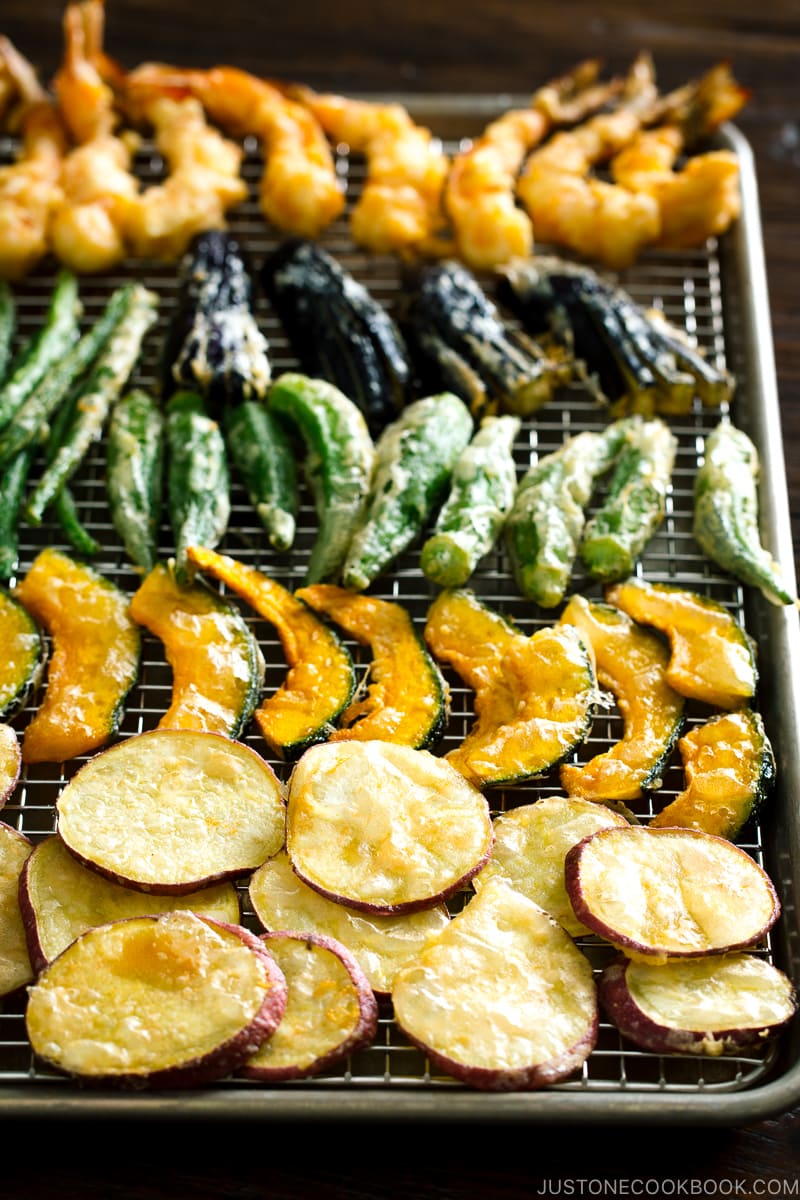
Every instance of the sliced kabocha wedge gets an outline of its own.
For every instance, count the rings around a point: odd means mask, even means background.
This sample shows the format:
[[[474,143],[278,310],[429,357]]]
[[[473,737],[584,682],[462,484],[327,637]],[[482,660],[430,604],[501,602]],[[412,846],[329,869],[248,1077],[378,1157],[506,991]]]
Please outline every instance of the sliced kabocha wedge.
[[[6,996],[17,992],[32,980],[35,972],[29,955],[25,928],[19,900],[20,877],[26,862],[33,850],[33,845],[27,837],[6,823],[0,821],[0,996]]]
[[[595,672],[587,645],[579,631],[568,625],[544,626],[529,637],[500,614],[491,610],[470,590],[441,591],[429,608],[424,637],[435,658],[451,666],[474,694],[475,722],[460,745],[447,753],[446,758],[465,778],[479,788],[521,781],[540,775],[561,761],[579,745],[589,732],[597,696]]]
[[[22,753],[25,763],[66,761],[105,746],[116,734],[127,697],[138,676],[141,651],[141,632],[129,612],[129,598],[118,586],[91,567],[52,547],[42,549],[15,592],[22,605],[51,634],[52,646],[43,700],[23,734]]]
[[[163,642],[167,660],[173,672],[171,704],[159,721],[159,727],[193,729],[220,733],[235,738],[245,729],[259,700],[264,677],[265,665],[257,640],[239,611],[200,579],[182,585],[167,564],[157,564],[148,574],[132,597],[130,610],[134,620]]]
[[[6,724],[0,724],[0,808],[4,804],[15,788],[20,776],[22,762],[20,742],[15,729],[11,726]]]
[[[599,1007],[591,964],[564,930],[538,905],[500,880],[491,880],[396,977],[391,994],[397,1023],[410,1040],[428,1055],[434,1067],[470,1086],[487,1091],[534,1090],[563,1080],[579,1069],[596,1045],[599,1023]]]
[[[349,951],[333,939],[316,933],[276,931],[262,935],[262,939],[285,977],[288,995],[286,1008],[276,1031],[237,1072],[246,1078],[269,1082],[308,1078],[327,1071],[372,1041],[377,1029],[378,1005],[367,978]]]
[[[375,993],[386,997],[390,992],[392,981],[398,970],[423,947],[428,938],[437,933],[449,922],[450,915],[444,903],[415,912],[395,914],[368,913],[327,898],[303,882],[293,870],[285,851],[280,851],[251,874],[248,887],[248,896],[257,918],[267,931],[303,930],[329,937],[346,946],[358,961]]]
[[[583,839],[566,854],[565,879],[567,893],[578,920],[634,960],[655,963],[714,954],[719,955],[752,948],[762,940],[780,915],[780,904],[772,880],[748,853],[728,840],[696,830],[629,825],[599,831]]]
[[[605,599],[641,624],[657,629],[667,637],[672,651],[666,677],[672,687],[686,697],[724,709],[736,709],[754,697],[758,676],[754,643],[735,616],[722,604],[676,585],[651,583],[633,576],[606,588]]]
[[[285,810],[283,789],[270,765],[249,746],[215,733],[161,729],[135,735],[96,755],[81,767],[63,789],[56,802],[58,832],[68,850],[83,864],[115,882],[145,892],[185,895],[212,884],[234,879],[253,870],[284,845]]]
[[[232,882],[217,884],[180,896],[141,892],[114,882],[83,866],[68,850],[60,836],[51,836],[38,843],[24,865],[19,882],[19,899],[31,962],[37,974],[78,936],[90,928],[113,921],[183,908],[223,922],[238,923],[241,915],[237,890]]]
[[[327,898],[370,913],[409,913],[435,906],[456,893],[484,866],[491,852],[493,833],[488,805],[483,795],[444,760],[428,752],[385,741],[328,743],[311,747],[295,765],[289,783],[287,803],[286,849],[293,868],[301,880]]]
[[[774,754],[760,714],[744,707],[734,712],[720,714],[693,728],[679,740],[678,745],[682,760],[686,784],[684,791],[649,822],[652,828],[676,826],[704,831],[732,840],[759,810],[775,778],[776,768]]]
[[[783,972],[758,955],[741,953],[654,965],[622,959],[607,966],[598,982],[600,1001],[614,1026],[638,1047],[657,1053],[697,1054],[713,1056],[742,1053],[762,1046],[779,1034],[795,1016],[798,1003],[792,982]]]
[[[600,802],[639,799],[643,788],[657,787],[661,772],[683,726],[686,700],[667,682],[669,651],[657,634],[639,625],[619,609],[574,594],[565,607],[559,622],[577,628],[592,650],[599,685],[613,694],[623,720],[623,736],[608,750],[595,756],[583,765],[563,763],[560,769],[561,784],[569,794]]]
[[[576,918],[564,887],[564,864],[567,851],[588,835],[603,828],[628,824],[625,817],[604,805],[574,797],[550,795],[503,813],[494,819],[494,845],[491,858],[484,869],[473,879],[473,885],[478,892],[492,879],[499,878],[544,909],[573,937],[586,933],[586,928]]]
[[[0,644],[3,648],[0,660],[0,720],[9,720],[26,704],[38,687],[44,672],[44,646],[41,633],[31,614],[27,612],[20,600],[5,589],[0,588]]]
[[[306,604],[278,583],[256,569],[232,558],[201,547],[191,547],[188,553],[189,561],[201,571],[227,586],[277,629],[288,665],[287,677],[277,690],[255,709],[254,718],[269,748],[282,759],[292,762],[314,743],[327,740],[335,730],[336,722],[353,697],[356,681],[352,658],[338,635]]]
[[[210,920],[185,909],[112,922],[85,931],[42,971],[29,993],[25,1024],[34,1054],[57,1070],[83,1081],[125,1088],[198,1086],[226,1076],[242,1065],[277,1028],[286,1006],[287,990],[284,976],[260,939],[243,927]]]
[[[397,603],[349,591],[334,585],[316,584],[299,590],[295,595],[315,610],[323,613],[348,634],[371,650],[372,658],[368,668],[366,696],[356,697],[342,713],[340,727],[330,735],[330,740],[383,740],[397,742],[421,749],[434,745],[441,737],[448,719],[449,691],[441,671],[419,635],[407,610]]]

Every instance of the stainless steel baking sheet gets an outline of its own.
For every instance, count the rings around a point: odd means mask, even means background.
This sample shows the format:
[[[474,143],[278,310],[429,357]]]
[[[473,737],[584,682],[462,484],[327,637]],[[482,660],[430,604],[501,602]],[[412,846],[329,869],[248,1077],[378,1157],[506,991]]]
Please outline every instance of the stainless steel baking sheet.
[[[719,1058],[649,1055],[624,1042],[604,1021],[596,1049],[582,1070],[569,1080],[536,1093],[482,1094],[432,1072],[424,1056],[405,1041],[393,1023],[390,1005],[383,1005],[376,1042],[333,1074],[272,1087],[233,1079],[193,1092],[128,1093],[88,1090],[34,1062],[25,1034],[23,997],[0,1000],[0,1114],[71,1119],[87,1117],[233,1119],[401,1120],[737,1124],[786,1110],[800,1101],[800,1030],[796,1026],[761,1054]],[[659,306],[716,361],[733,369],[739,381],[731,415],[752,435],[763,458],[762,515],[765,540],[793,580],[793,557],[755,170],[749,146],[736,127],[725,127],[718,140],[738,153],[744,199],[741,220],[724,238],[692,253],[651,252],[618,278],[637,300]],[[800,837],[798,831],[800,630],[796,611],[775,608],[712,568],[691,537],[692,486],[703,437],[718,420],[718,413],[699,408],[671,423],[680,443],[665,522],[640,562],[647,579],[676,581],[722,601],[740,616],[757,642],[761,675],[759,702],[779,764],[776,789],[758,824],[741,843],[768,870],[782,896],[783,916],[760,951],[798,980]],[[238,482],[234,482],[231,527],[220,549],[269,573],[290,589],[300,585],[317,524],[310,497],[304,495],[295,549],[283,556],[271,550]],[[84,523],[102,546],[96,567],[131,593],[138,583],[111,526],[105,494],[104,447],[100,443],[73,482]],[[514,450],[520,472],[575,431],[604,426],[607,417],[585,393],[570,388],[524,425]],[[520,97],[396,97],[452,151]],[[29,767],[1,816],[36,841],[54,830],[54,798],[82,760],[59,766]],[[157,641],[147,636],[139,682],[129,698],[120,737],[153,728],[169,702],[170,674]],[[323,243],[389,307],[402,291],[399,266],[393,258],[366,254],[352,244],[345,213],[323,236]],[[484,559],[471,583],[480,596],[530,632],[554,619],[518,596],[501,549]],[[96,316],[114,285],[136,276],[161,296],[160,330],[165,328],[177,298],[175,266],[130,263],[114,276],[81,279],[86,318]],[[421,626],[434,592],[418,569],[418,547],[405,553],[375,593],[404,604]],[[245,163],[252,196],[229,220],[257,263],[280,241],[257,210],[256,189],[262,163],[251,146]],[[54,277],[44,270],[18,286],[21,335],[40,323]],[[266,691],[278,686],[286,669],[275,631],[242,606],[257,631],[267,663]],[[275,373],[296,365],[276,319],[260,298],[259,312]],[[471,694],[450,676],[453,714],[441,750],[456,745],[471,721]],[[560,790],[555,774],[523,788],[488,794],[494,812]],[[22,533],[20,578],[45,544],[70,549],[55,524]],[[590,744],[593,753],[608,748],[622,730],[619,714],[611,710],[594,720]],[[161,347],[153,335],[133,383],[154,387]],[[363,178],[363,163],[341,151],[339,164],[352,202]],[[666,771],[658,807],[682,788],[680,768],[674,762]],[[599,970],[609,951],[590,937],[580,942]],[[158,178],[159,160],[142,153],[138,166],[144,180]],[[576,570],[571,590],[598,596],[598,589]],[[244,739],[269,758],[259,734],[251,729]],[[243,880],[243,923],[259,928],[247,906]],[[171,553],[169,529],[163,524],[161,553]],[[367,666],[358,646],[347,643],[357,663]],[[29,708],[14,721],[21,730],[32,714]],[[0,149],[6,159],[14,150],[8,141]],[[284,779],[287,766],[270,759]],[[652,815],[645,800],[638,815]]]

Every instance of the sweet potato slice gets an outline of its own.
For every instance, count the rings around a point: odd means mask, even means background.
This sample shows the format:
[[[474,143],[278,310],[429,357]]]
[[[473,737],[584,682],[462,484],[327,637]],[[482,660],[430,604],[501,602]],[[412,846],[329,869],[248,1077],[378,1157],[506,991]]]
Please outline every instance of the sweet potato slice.
[[[403,964],[416,954],[430,937],[445,927],[451,917],[444,903],[414,913],[386,915],[366,913],[328,899],[301,881],[292,869],[285,851],[281,851],[254,871],[250,878],[248,890],[249,900],[258,919],[267,931],[291,929],[303,930],[333,938],[351,952],[365,973],[374,992],[388,996],[394,976]]]
[[[304,882],[328,898],[368,912],[411,912],[438,904],[459,890],[486,862],[491,851],[493,835],[488,801],[452,765],[428,752],[384,741],[329,743],[311,747],[297,763],[290,777],[287,804],[286,849],[294,870]]]
[[[129,598],[117,585],[90,567],[51,547],[41,551],[15,592],[27,611],[48,630],[53,643],[43,700],[23,734],[22,752],[25,763],[62,762],[105,746],[116,734],[125,701],[138,675],[141,647],[140,630],[129,614]]]
[[[271,1082],[302,1078],[322,1074],[371,1041],[377,1029],[378,1005],[364,973],[346,948],[334,940],[317,934],[268,931],[262,937],[284,975],[288,991],[287,1005],[277,1030],[242,1067],[238,1073],[247,1078]]]
[[[275,1030],[286,1008],[287,991],[284,976],[260,939],[242,927],[215,922],[185,910],[133,918],[96,927],[79,936],[40,975],[30,991],[25,1023],[33,1052],[57,1070],[90,1082],[130,1087],[185,1087],[209,1082],[235,1072]]]
[[[20,875],[33,848],[28,838],[6,823],[0,821],[0,997],[16,992],[33,979],[34,973],[28,951],[24,925],[18,897]]]
[[[56,801],[59,833],[68,849],[84,864],[116,882],[148,892],[185,894],[218,881],[233,879],[254,869],[283,846],[285,823],[283,789],[269,764],[250,747],[219,734],[184,730],[154,730],[124,740],[90,759],[67,784]]]
[[[532,901],[497,879],[489,881],[437,937],[396,976],[392,991],[396,1020],[408,1037],[425,1052],[436,1067],[467,1084],[485,1090],[533,1090],[564,1079],[580,1067],[595,1046],[598,1029],[598,1002],[591,964],[560,925]]]
[[[588,932],[575,916],[564,886],[564,864],[568,850],[591,833],[603,828],[627,824],[626,818],[606,806],[575,797],[545,796],[536,801],[501,814],[494,821],[495,841],[490,861],[472,881],[478,891],[491,879],[500,878],[543,908],[573,937]]]
[[[565,862],[565,885],[575,914],[591,931],[618,947],[630,958],[664,963],[670,959],[727,953],[756,946],[776,921],[780,911],[778,896],[768,875],[745,851],[724,838],[693,830],[630,825],[603,830],[589,836],[568,851]]]
[[[31,961],[37,974],[72,941],[87,929],[116,920],[184,908],[223,922],[237,924],[241,916],[238,894],[234,885],[228,881],[181,896],[146,893],[122,886],[81,865],[66,848],[60,837],[52,836],[38,843],[24,865],[20,879],[19,897]]]
[[[723,1054],[738,1053],[763,1045],[766,1040],[776,1036],[793,1018],[798,1007],[792,982],[784,973],[759,956],[744,953],[674,962],[655,966],[623,959],[608,965],[598,982],[601,1002],[614,1026],[626,1037],[640,1047],[657,1053]]]
[[[14,789],[19,779],[22,764],[20,743],[16,732],[10,725],[0,724],[0,807],[3,806]]]

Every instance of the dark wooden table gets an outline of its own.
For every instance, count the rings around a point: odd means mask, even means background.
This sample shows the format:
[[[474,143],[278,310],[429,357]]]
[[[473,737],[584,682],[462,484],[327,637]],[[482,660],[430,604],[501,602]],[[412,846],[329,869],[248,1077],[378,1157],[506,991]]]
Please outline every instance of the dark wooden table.
[[[228,62],[267,76],[301,81],[342,92],[525,93],[585,56],[600,55],[612,70],[623,70],[637,50],[651,49],[663,87],[674,86],[725,57],[753,96],[736,122],[753,146],[758,176],[793,532],[800,545],[800,223],[796,214],[800,184],[800,7],[796,1],[674,0],[668,5],[621,0],[600,5],[583,0],[405,0],[347,0],[259,5],[244,1],[108,0],[107,49],[126,65],[153,58],[202,66]],[[7,1196],[57,1196],[62,1200],[117,1198],[258,1200],[262,1197],[415,1197],[577,1195],[793,1195],[800,1169],[800,1115],[799,1109],[742,1129],[477,1127],[347,1126],[201,1127],[40,1126],[6,1125],[0,1189]],[[3,0],[0,27],[48,74],[61,54],[60,0]],[[603,1180],[622,1182],[615,1193],[598,1191]]]

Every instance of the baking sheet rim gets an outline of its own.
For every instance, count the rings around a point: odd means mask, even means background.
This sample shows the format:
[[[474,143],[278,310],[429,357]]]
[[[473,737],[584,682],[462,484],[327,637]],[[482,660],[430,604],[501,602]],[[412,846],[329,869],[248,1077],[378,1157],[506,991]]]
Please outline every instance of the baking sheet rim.
[[[0,1112],[5,1120],[30,1118],[125,1120],[198,1119],[294,1121],[300,1119],[378,1121],[470,1121],[608,1124],[698,1124],[724,1126],[744,1124],[783,1113],[800,1103],[800,1059],[775,1079],[776,1068],[759,1084],[734,1092],[644,1091],[635,1089],[559,1090],[501,1093],[455,1090],[447,1085],[406,1089],[328,1083],[274,1088],[193,1089],[189,1091],[127,1093],[105,1088],[70,1092],[71,1082],[0,1085]],[[751,386],[759,419],[760,448],[771,464],[766,524],[771,551],[791,567],[787,583],[794,585],[793,551],[766,274],[754,160],[747,138],[731,123],[721,128],[718,139],[737,153],[741,168],[743,209],[740,221],[726,236],[736,240],[736,255],[746,278],[740,298],[751,348]],[[360,98],[402,103],[417,120],[431,123],[443,117],[474,119],[478,126],[511,107],[527,105],[529,98],[510,95],[364,94]],[[769,633],[778,647],[782,681],[800,679],[800,618],[796,610],[776,609],[768,614]],[[800,748],[800,712],[797,704],[780,705],[782,744]],[[800,751],[783,767],[785,791],[800,796]],[[800,864],[800,832],[796,811],[789,812],[794,864]]]

